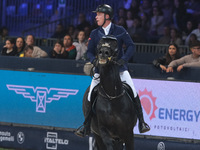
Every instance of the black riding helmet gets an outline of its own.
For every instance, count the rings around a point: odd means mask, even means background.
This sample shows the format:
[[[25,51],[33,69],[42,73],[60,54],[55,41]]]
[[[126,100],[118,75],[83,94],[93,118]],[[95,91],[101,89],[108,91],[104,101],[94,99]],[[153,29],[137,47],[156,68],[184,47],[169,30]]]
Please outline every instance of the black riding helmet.
[[[102,4],[104,5],[100,5],[95,9],[97,10],[93,11],[94,13],[99,12],[101,12],[109,15],[109,20],[111,20],[112,19],[114,14],[113,11],[112,7],[106,4]]]
[[[111,20],[112,20],[114,13],[112,7],[106,4],[102,4],[104,5],[100,5],[95,9],[97,10],[93,11],[95,13],[100,12],[104,13],[104,22],[102,26],[105,24],[106,20]],[[106,19],[105,15],[107,14],[110,16],[108,17],[110,18]]]

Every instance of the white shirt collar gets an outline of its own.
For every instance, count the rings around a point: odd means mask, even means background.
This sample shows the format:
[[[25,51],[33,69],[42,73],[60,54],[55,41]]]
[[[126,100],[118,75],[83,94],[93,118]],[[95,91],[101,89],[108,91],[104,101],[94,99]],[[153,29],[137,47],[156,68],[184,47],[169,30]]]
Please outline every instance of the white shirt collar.
[[[109,32],[111,27],[111,21],[110,23],[107,27],[103,28],[105,27],[102,27],[105,33],[105,35],[108,35]]]

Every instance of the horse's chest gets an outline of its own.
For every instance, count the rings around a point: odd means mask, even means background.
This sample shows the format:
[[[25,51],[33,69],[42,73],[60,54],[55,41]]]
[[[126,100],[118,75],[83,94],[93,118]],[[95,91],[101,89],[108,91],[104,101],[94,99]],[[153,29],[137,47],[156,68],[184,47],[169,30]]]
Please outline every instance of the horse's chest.
[[[114,124],[118,123],[119,124],[123,123],[125,118],[121,108],[119,107],[108,104],[105,105],[101,107],[98,107],[98,105],[96,110],[97,112],[97,116],[98,120],[102,122],[106,122],[106,123],[111,125]]]

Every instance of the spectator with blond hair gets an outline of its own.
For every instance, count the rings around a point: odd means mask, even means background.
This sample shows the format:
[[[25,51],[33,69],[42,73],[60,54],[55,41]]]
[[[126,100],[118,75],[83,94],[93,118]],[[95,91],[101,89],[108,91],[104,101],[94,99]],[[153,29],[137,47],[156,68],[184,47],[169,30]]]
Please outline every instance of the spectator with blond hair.
[[[34,50],[33,49],[32,57],[37,58],[41,58],[48,57],[48,54],[43,50],[39,47],[34,45],[35,39],[33,35],[29,35],[27,36],[25,41],[27,45],[32,45]]]

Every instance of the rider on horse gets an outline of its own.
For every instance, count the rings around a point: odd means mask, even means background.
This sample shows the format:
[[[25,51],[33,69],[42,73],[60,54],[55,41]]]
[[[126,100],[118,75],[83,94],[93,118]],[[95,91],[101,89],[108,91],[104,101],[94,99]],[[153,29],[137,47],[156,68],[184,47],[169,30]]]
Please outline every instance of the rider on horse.
[[[113,15],[113,10],[111,6],[104,4],[103,5],[99,5],[94,12],[98,15],[96,15],[96,20],[99,27],[91,32],[88,45],[88,49],[87,54],[94,66],[97,67],[96,50],[98,44],[101,38],[106,35],[110,35],[115,36],[118,42],[118,52],[117,63],[119,64],[120,68],[120,77],[122,81],[126,83],[131,87],[132,91],[130,95],[133,102],[134,106],[136,109],[137,116],[139,120],[139,130],[141,134],[150,130],[150,127],[144,121],[142,109],[139,97],[134,86],[132,79],[128,71],[127,72],[128,69],[127,64],[129,60],[133,55],[135,48],[134,44],[131,38],[125,29],[121,26],[116,25],[112,23],[111,22],[112,19],[114,14]],[[90,125],[93,113],[92,108],[92,104],[97,94],[97,92],[95,88],[98,84],[99,82],[99,74],[97,70],[97,68],[91,83],[90,88],[88,95],[88,101],[90,102],[90,106],[88,110],[87,111],[84,123],[81,127],[77,129],[76,134],[79,136],[83,137],[90,134]],[[124,54],[123,47],[125,43],[126,48],[126,52]]]

